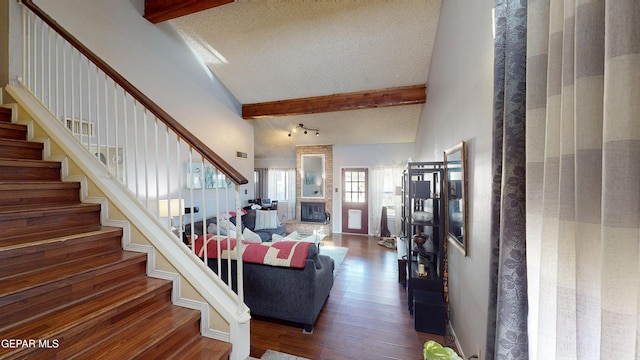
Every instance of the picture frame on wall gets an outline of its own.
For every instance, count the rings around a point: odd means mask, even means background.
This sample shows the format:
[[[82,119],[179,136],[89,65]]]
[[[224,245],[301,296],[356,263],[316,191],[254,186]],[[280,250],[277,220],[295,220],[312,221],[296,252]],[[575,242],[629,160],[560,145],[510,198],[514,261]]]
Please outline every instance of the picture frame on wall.
[[[466,257],[468,254],[468,237],[467,215],[468,201],[467,197],[466,152],[466,143],[463,141],[455,146],[444,151],[445,181],[445,207],[446,211],[445,224],[447,238],[451,244],[462,252]]]
[[[204,164],[204,170],[203,167],[203,163],[199,162],[189,162],[187,165],[187,188],[190,189],[203,189],[201,188],[209,189],[231,187],[232,183],[230,179],[227,179],[225,175],[219,171],[218,171],[210,164]]]

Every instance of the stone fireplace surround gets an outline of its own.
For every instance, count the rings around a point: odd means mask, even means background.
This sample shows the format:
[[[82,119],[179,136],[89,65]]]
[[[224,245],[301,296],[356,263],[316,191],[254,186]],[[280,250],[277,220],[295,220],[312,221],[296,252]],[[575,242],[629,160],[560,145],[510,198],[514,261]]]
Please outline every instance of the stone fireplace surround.
[[[327,235],[331,234],[331,223],[327,224],[323,222],[302,222],[300,217],[301,211],[301,202],[319,202],[325,204],[325,211],[329,213],[332,218],[333,200],[333,149],[332,145],[312,145],[308,146],[296,146],[296,168],[298,171],[301,167],[301,155],[305,154],[325,154],[325,186],[324,191],[325,197],[320,199],[307,198],[301,199],[301,194],[302,182],[300,176],[296,176],[296,191],[298,196],[296,196],[296,218],[283,222],[286,227],[286,233],[288,234],[294,231],[301,233],[313,233],[314,230],[318,231],[322,231]]]

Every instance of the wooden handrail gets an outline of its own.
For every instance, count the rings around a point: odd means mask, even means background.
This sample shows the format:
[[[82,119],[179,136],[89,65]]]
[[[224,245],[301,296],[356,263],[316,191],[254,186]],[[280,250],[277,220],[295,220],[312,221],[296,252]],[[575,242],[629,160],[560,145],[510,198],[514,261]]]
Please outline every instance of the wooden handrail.
[[[154,102],[94,53],[85,46],[52,18],[30,0],[21,0],[22,3],[67,41],[91,61],[134,98],[144,106],[168,127],[175,131],[177,135],[195,149],[200,154],[237,185],[247,184],[248,180],[239,172],[224,160]]]

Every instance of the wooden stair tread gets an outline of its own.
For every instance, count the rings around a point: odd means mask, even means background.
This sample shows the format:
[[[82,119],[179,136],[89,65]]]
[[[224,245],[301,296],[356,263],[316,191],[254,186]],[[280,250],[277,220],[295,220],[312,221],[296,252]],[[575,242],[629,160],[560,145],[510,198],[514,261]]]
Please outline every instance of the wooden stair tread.
[[[16,255],[11,254],[11,250],[22,250],[20,255],[34,251],[49,250],[42,247],[49,245],[67,246],[68,242],[78,239],[94,236],[100,237],[105,236],[122,235],[122,228],[99,226],[91,226],[83,231],[76,229],[62,229],[43,234],[28,234],[18,237],[30,240],[22,243],[18,246],[4,246],[0,247],[0,260]]]
[[[59,263],[71,261],[80,258],[92,256],[99,253],[104,253],[121,250],[121,240],[123,232],[121,228],[109,228],[103,227],[95,231],[81,232],[71,235],[48,238],[37,240],[25,237],[21,239],[15,239],[19,243],[9,246],[3,241],[4,247],[0,247],[0,278],[33,271],[37,269],[54,265]]]
[[[122,267],[127,265],[131,262],[142,262],[146,261],[146,254],[124,251],[119,251],[81,259],[60,264],[54,267],[48,267],[27,273],[6,277],[0,283],[0,304],[5,304],[4,298],[16,293],[36,288],[38,292],[47,291],[49,287],[67,285],[66,281],[59,284],[63,278],[70,280],[75,277],[79,277],[86,273],[97,271],[106,267],[118,266]]]
[[[35,188],[60,189],[58,188],[80,188],[80,183],[73,181],[57,181],[37,180],[28,182],[16,181],[0,181],[0,191],[5,190],[19,190]]]
[[[115,336],[99,344],[93,348],[81,354],[80,358],[87,359],[104,358],[106,353],[109,358],[116,359],[133,358],[143,355],[144,350],[150,350],[168,340],[176,340],[171,338],[175,329],[199,322],[200,315],[197,311],[176,306],[172,306],[166,311],[156,313],[121,331]],[[195,336],[200,336],[198,331]]]
[[[86,225],[88,226],[69,228],[57,229],[46,231],[40,231],[36,233],[27,233],[4,238],[0,237],[0,260],[2,257],[2,251],[18,248],[22,248],[30,246],[28,242],[32,242],[36,245],[46,242],[62,241],[66,238],[76,236],[81,236],[82,234],[111,229],[117,229],[119,228],[108,227],[97,225]]]
[[[0,181],[0,195],[3,199],[3,203],[0,205],[0,209],[20,209],[25,206],[33,206],[36,204],[71,204],[80,202],[80,182],[46,181],[23,182],[15,181]]]
[[[27,127],[26,125],[22,124],[9,122],[0,120],[0,129],[10,129],[20,131],[26,131]]]
[[[23,205],[0,207],[0,220],[9,219],[16,219],[36,217],[41,217],[47,214],[54,214],[78,212],[81,213],[83,212],[100,210],[100,204],[82,203],[64,203],[62,204],[50,204],[42,205],[44,204]]]
[[[142,302],[153,296],[156,291],[171,291],[172,285],[170,281],[146,277],[137,279],[121,287],[114,287],[112,290],[90,298],[71,307],[46,314],[18,327],[14,326],[3,329],[3,336],[10,338],[53,338],[64,337],[66,333],[73,329],[83,331],[94,321],[118,314],[122,307],[134,307],[138,302]],[[166,303],[170,304],[170,298],[166,297]]]
[[[165,359],[168,360],[180,360],[184,359],[199,360],[228,359],[232,349],[232,344],[201,336],[186,344],[182,348],[178,350],[171,356]]]
[[[52,168],[57,169],[61,168],[61,163],[59,162],[44,160],[20,159],[0,158],[0,166],[5,166],[12,167],[10,166],[21,167],[31,167]]]
[[[24,140],[23,140],[0,138],[0,146],[7,146],[27,148],[42,150],[44,148],[44,144],[43,143]]]

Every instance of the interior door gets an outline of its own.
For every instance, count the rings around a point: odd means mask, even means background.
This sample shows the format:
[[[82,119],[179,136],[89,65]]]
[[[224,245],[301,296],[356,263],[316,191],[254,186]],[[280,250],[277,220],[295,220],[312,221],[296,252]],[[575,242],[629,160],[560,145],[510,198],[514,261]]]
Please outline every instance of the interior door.
[[[368,234],[368,169],[364,168],[344,168],[342,171],[342,187],[343,191],[342,198],[342,232],[347,233]]]

